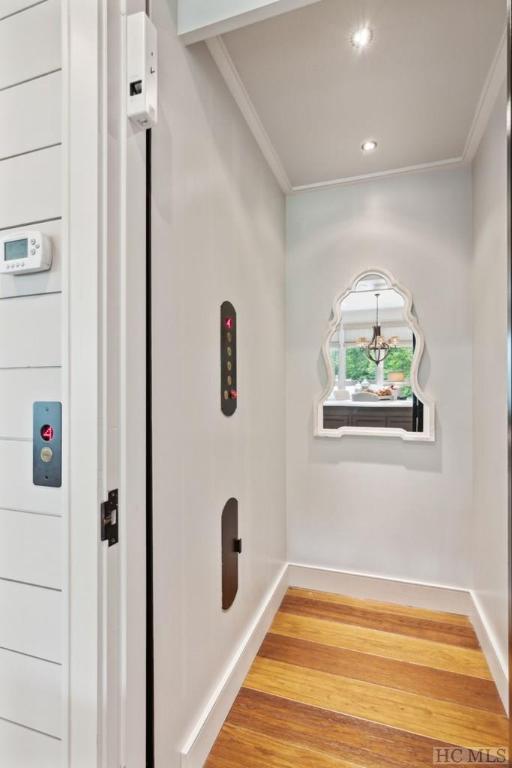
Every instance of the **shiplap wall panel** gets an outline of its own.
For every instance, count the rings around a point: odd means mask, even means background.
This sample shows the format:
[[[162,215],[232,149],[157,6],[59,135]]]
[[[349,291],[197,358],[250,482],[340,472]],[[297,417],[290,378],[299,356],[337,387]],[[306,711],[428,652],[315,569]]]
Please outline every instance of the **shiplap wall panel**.
[[[62,114],[61,104],[62,74],[58,72],[25,83],[17,87],[0,91],[0,113],[2,117],[0,124],[0,160],[19,154],[55,144],[60,142],[62,137],[62,128],[61,124]]]
[[[0,649],[0,717],[54,736],[61,737],[61,700],[62,666],[28,656]]]
[[[32,481],[32,442],[27,442],[0,440],[0,508],[4,509],[25,510],[36,512],[54,514],[62,514],[62,496],[60,489],[35,486]]]
[[[18,276],[0,274],[0,299],[19,296],[55,292],[61,291],[62,271],[62,253],[61,249],[62,237],[62,221],[51,221],[35,225],[33,228],[50,237],[52,244],[52,266],[50,270],[44,272]],[[1,232],[3,236],[11,235],[15,230],[8,229]]]
[[[60,0],[48,0],[43,3],[6,18],[0,22],[0,88],[5,88],[60,68],[61,62]]]
[[[0,577],[57,589],[62,589],[62,562],[61,558],[62,544],[62,518],[10,510],[0,509]]]
[[[29,296],[0,301],[0,326],[3,330],[0,348],[0,368],[56,366],[61,364],[61,294],[45,294],[47,295]]]
[[[62,212],[61,197],[61,147],[58,146],[0,161],[0,229],[13,228],[26,223],[60,217]]]
[[[63,764],[63,745],[61,741],[26,729],[15,724],[0,720],[0,752],[2,768],[60,768]]]
[[[50,271],[36,275],[0,276],[0,327],[4,330],[0,347],[0,397],[6,406],[0,413],[0,768],[59,768],[64,765],[63,743],[49,736],[61,736],[63,676],[64,605],[62,592],[64,545],[61,489],[35,487],[32,480],[32,405],[35,400],[62,400],[62,317],[61,279],[62,151],[59,145],[62,139],[61,0],[0,0],[0,230],[7,235],[18,229],[35,228],[52,237],[54,262]]]
[[[34,401],[42,400],[57,401],[61,400],[61,372],[60,368],[50,369],[16,369],[0,370],[0,403],[9,403],[9,408],[0,408],[0,438],[32,438],[32,405]]]
[[[0,579],[0,647],[17,651],[51,661],[62,663],[62,593],[53,590],[40,588]]]

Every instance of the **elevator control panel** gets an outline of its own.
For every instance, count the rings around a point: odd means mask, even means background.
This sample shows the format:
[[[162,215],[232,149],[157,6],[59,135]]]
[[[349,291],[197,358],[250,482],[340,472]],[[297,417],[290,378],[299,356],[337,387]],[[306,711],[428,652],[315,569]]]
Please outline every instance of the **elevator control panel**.
[[[62,483],[62,406],[60,402],[39,401],[33,403],[33,484],[39,486],[60,487]]]
[[[50,270],[52,262],[52,246],[50,238],[39,231],[32,230],[12,232],[7,236],[0,237],[0,274],[21,275]]]
[[[221,409],[225,416],[231,416],[236,412],[238,395],[237,386],[237,321],[235,308],[229,301],[225,301],[221,306],[220,328],[221,350]]]

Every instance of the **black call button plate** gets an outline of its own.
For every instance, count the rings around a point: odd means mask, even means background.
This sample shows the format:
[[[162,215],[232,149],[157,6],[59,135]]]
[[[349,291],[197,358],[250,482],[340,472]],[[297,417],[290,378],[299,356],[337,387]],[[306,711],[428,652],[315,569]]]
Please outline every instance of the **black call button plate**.
[[[62,406],[60,402],[33,402],[33,483],[38,486],[61,487],[62,481]]]
[[[236,412],[238,395],[237,388],[237,325],[236,312],[234,307],[229,301],[225,301],[221,306],[221,315],[220,319],[221,325],[220,331],[221,347],[221,410],[227,417],[232,415]]]

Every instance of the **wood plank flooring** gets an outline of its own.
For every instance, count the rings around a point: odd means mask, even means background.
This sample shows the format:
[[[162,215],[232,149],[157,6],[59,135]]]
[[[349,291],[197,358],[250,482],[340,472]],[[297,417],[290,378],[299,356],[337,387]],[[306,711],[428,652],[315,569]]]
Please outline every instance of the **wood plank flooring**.
[[[433,747],[489,748],[492,752],[508,744],[508,721],[470,621],[465,617],[299,589],[290,587],[207,761],[206,768],[422,768],[433,765]]]

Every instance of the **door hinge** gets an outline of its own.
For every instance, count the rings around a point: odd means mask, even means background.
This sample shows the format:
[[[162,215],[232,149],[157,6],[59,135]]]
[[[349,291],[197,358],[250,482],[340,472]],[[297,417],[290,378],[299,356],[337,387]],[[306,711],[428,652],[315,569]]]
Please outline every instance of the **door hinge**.
[[[101,541],[108,541],[109,547],[117,543],[119,538],[118,525],[118,488],[109,492],[108,496],[108,500],[101,504]]]

